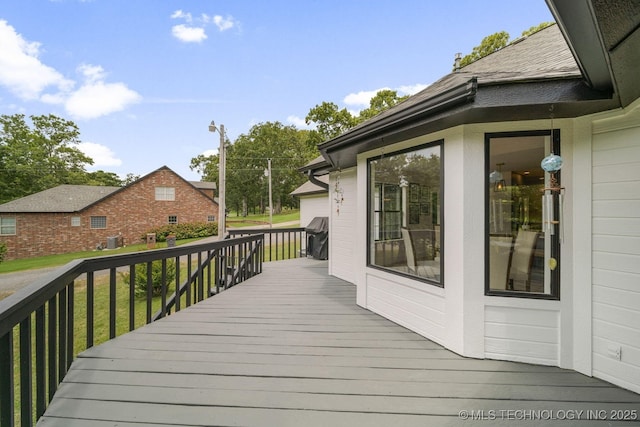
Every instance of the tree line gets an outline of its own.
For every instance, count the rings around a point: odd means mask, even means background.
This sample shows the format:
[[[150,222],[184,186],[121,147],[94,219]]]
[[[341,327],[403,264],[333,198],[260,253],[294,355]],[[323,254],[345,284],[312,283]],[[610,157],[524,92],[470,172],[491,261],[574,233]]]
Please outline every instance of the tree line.
[[[24,114],[0,115],[0,204],[63,184],[122,186],[138,178],[130,173],[123,181],[117,174],[100,170],[89,173],[85,168],[95,162],[79,149],[77,145],[81,142],[79,127],[73,122],[54,115],[35,115],[30,117],[31,127]]]
[[[332,102],[323,102],[311,108],[305,118],[306,124],[315,126],[314,130],[302,130],[276,121],[257,124],[228,145],[227,153],[226,198],[227,206],[241,216],[256,210],[264,211],[267,205],[268,181],[266,174],[267,164],[271,159],[273,204],[274,213],[286,207],[297,207],[297,201],[289,194],[307,179],[297,170],[318,156],[317,145],[339,135],[405,100],[407,96],[399,96],[396,91],[386,89],[378,92],[370,101],[369,107],[354,114]],[[100,170],[90,173],[85,168],[95,162],[78,148],[81,141],[79,128],[74,122],[51,114],[30,117],[31,127],[24,114],[0,115],[0,204],[63,184],[122,186],[134,181],[140,177],[129,173],[123,180],[115,173]],[[462,61],[463,66],[506,46],[509,40],[509,34],[503,31],[485,37]],[[218,182],[218,155],[200,155],[191,159],[190,168],[198,172],[204,181]],[[553,23],[546,22],[522,32],[524,37]]]

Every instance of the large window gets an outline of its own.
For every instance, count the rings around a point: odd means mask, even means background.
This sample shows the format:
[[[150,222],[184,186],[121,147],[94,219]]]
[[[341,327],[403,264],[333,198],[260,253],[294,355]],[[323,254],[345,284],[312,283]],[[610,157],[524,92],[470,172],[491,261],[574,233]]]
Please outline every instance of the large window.
[[[16,218],[14,217],[0,217],[0,235],[15,235],[16,233]]]
[[[554,131],[552,142],[549,131],[535,132],[486,135],[487,162],[486,167],[486,238],[487,256],[486,293],[490,295],[522,296],[555,299],[559,298],[560,248],[559,244],[562,233],[562,210],[560,192],[543,200],[544,189],[551,186],[551,176],[541,168],[541,161],[551,152],[560,155],[560,131]],[[556,177],[559,182],[559,172]]]
[[[443,186],[442,171],[442,143],[438,142],[409,150],[376,157],[368,160],[368,194],[369,212],[368,229],[368,265],[375,267],[418,278],[439,285],[443,285],[442,270],[442,190]]]

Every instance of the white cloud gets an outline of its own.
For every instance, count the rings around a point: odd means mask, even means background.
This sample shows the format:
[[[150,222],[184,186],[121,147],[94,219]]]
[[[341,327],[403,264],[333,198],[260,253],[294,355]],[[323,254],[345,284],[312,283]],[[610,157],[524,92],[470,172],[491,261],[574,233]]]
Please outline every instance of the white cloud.
[[[380,90],[392,90],[387,87],[377,89],[368,91],[362,91],[355,93],[348,94],[343,100],[345,105],[357,107],[358,106],[369,107],[371,98],[373,98]],[[415,84],[413,85],[404,85],[394,89],[398,94],[399,96],[412,95],[419,92],[430,85],[424,84]],[[357,116],[358,112],[355,113]]]
[[[37,58],[40,52],[40,43],[27,41],[10,25],[4,20],[0,20],[0,68],[0,85],[4,86],[21,99],[29,100],[38,99],[44,90],[52,86],[60,90],[68,90],[73,86],[73,82],[66,79],[55,69],[44,64]]]
[[[76,91],[66,100],[65,105],[66,110],[75,118],[82,119],[91,119],[99,117],[123,110],[131,104],[138,103],[142,97],[136,92],[129,89],[122,83],[106,83],[101,81],[94,83],[86,84]]]
[[[208,149],[203,152],[202,155],[207,157],[210,156],[218,155],[218,149]]]
[[[401,86],[396,90],[402,95],[413,95],[425,89],[430,85],[428,84],[415,84],[413,85],[407,85]]]
[[[92,168],[96,169],[103,166],[119,166],[122,164],[122,160],[116,157],[111,149],[103,145],[90,142],[83,142],[78,145],[78,149],[82,151],[86,155],[94,160]]]
[[[308,125],[305,121],[305,119],[298,117],[294,115],[291,115],[286,118],[287,122],[293,124],[296,128],[301,129],[310,129],[315,128],[313,124]]]
[[[346,105],[355,106],[361,106],[368,107],[370,103],[371,98],[377,94],[380,90],[387,90],[390,88],[386,87],[385,88],[381,88],[373,90],[367,91],[361,91],[356,93],[352,93],[346,96],[343,101]]]
[[[208,38],[207,37],[204,28],[196,27],[189,27],[185,25],[181,24],[172,27],[172,33],[174,37],[181,41],[186,43],[190,43],[194,42],[199,43]]]
[[[85,82],[76,90],[74,81],[65,78],[55,69],[44,64],[38,58],[41,43],[35,42],[28,42],[5,21],[0,19],[0,84],[6,87],[19,98],[26,100],[38,99],[42,102],[48,104],[64,105],[67,112],[76,118],[91,119],[122,110],[127,106],[140,100],[140,95],[127,87],[124,83],[105,83],[106,73],[101,66],[85,64],[77,67]],[[51,88],[53,92],[44,92]]]
[[[75,118],[84,119],[91,119],[110,114],[111,113],[123,110],[130,105],[140,101],[141,97],[138,93],[130,89],[123,83],[106,83],[104,79],[106,75],[102,67],[87,64],[83,64],[77,70],[84,76],[85,82],[79,89],[69,94],[64,102],[66,110]]]
[[[187,22],[192,22],[192,17],[190,13],[186,13],[181,10],[176,10],[171,16],[172,19],[183,19]]]
[[[227,18],[223,18],[223,17],[219,15],[215,15],[213,18],[213,22],[218,28],[220,32],[233,28],[235,24],[235,23],[232,17],[231,16],[227,16]]]

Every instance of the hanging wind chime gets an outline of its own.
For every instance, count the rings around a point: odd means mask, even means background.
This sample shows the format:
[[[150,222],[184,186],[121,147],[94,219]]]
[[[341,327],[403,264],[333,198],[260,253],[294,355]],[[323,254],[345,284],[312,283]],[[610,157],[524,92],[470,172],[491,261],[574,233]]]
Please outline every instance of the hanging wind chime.
[[[340,207],[342,204],[344,200],[344,193],[343,189],[340,184],[340,178],[341,170],[338,168],[334,189],[334,200],[336,203],[336,211],[339,216],[340,211]]]
[[[550,154],[541,161],[541,167],[545,172],[549,173],[549,180],[546,186],[542,189],[543,193],[542,200],[542,213],[543,231],[551,235],[555,235],[555,225],[558,225],[558,230],[561,243],[564,237],[563,222],[564,188],[559,184],[556,174],[562,168],[563,160],[561,156],[554,154],[552,149]],[[553,105],[550,109],[551,115],[551,138],[553,142]],[[558,218],[555,217],[555,202],[556,197],[558,201]]]

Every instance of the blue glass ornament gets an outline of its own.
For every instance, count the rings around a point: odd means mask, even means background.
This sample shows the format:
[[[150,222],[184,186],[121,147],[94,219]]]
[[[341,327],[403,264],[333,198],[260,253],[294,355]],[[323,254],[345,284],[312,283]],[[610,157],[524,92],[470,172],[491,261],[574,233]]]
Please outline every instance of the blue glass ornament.
[[[552,153],[541,161],[541,165],[542,169],[549,173],[554,172],[560,170],[563,164],[563,160],[561,156],[556,155]]]

